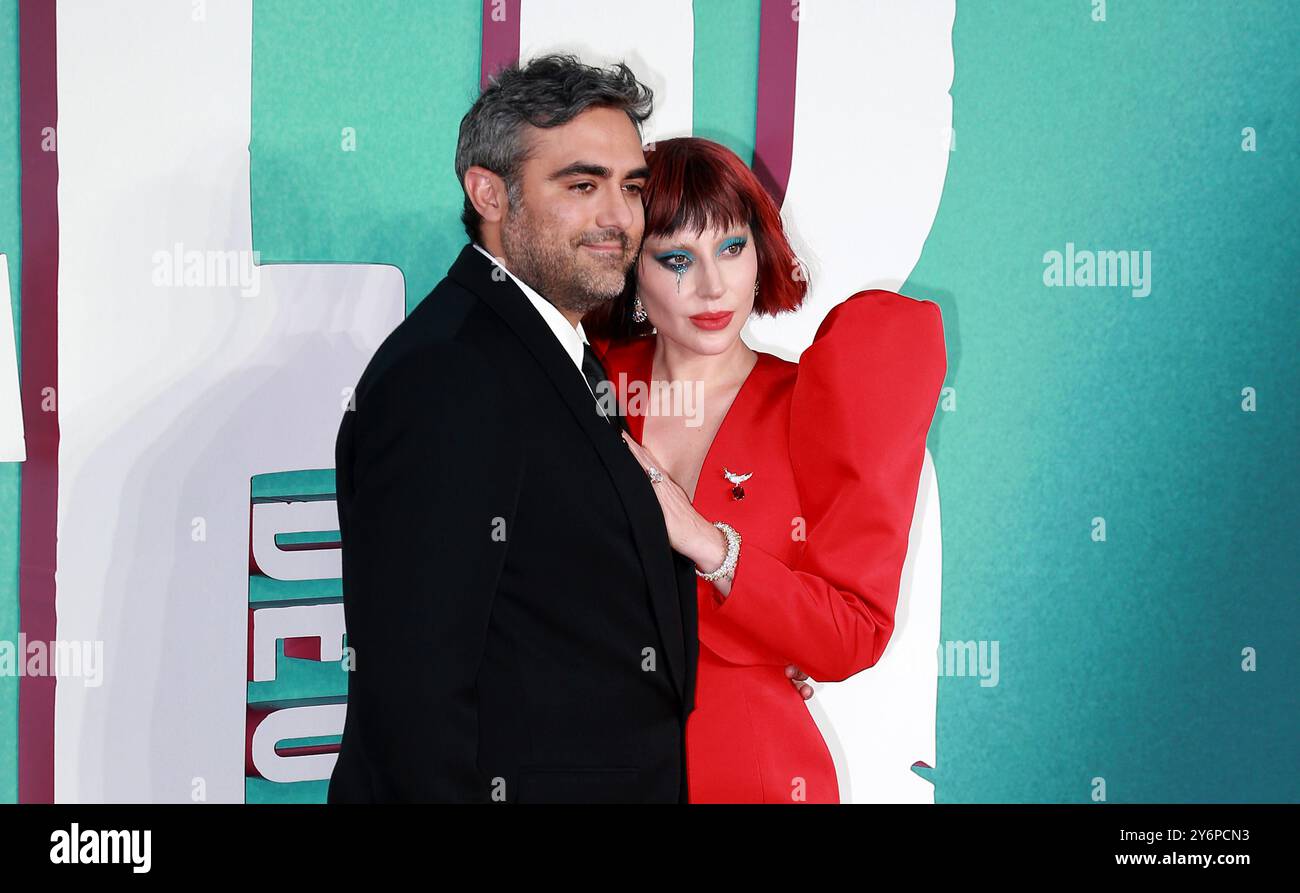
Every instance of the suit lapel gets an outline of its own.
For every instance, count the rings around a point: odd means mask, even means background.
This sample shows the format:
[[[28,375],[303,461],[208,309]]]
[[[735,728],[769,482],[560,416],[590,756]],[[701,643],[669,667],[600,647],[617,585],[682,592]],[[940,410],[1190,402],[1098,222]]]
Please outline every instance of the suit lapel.
[[[538,362],[591,442],[611,477],[627,515],[648,584],[655,621],[666,647],[670,678],[679,696],[684,696],[686,656],[678,590],[672,552],[662,520],[662,512],[647,477],[618,434],[601,415],[579,371],[547,325],[512,279],[476,248],[467,243],[447,275],[478,296],[506,322]]]

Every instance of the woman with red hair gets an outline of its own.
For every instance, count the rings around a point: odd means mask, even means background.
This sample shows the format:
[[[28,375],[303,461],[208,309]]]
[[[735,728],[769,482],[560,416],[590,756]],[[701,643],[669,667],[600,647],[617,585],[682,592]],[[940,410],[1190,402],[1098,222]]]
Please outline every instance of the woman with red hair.
[[[700,646],[695,703],[686,728],[686,759],[690,802],[838,802],[838,783],[831,755],[803,700],[812,692],[800,684],[803,671],[820,681],[840,681],[877,663],[890,638],[928,429],[947,367],[939,306],[878,289],[856,293],[831,310],[797,364],[750,348],[739,336],[749,314],[774,315],[800,307],[809,283],[787,240],[776,204],[741,159],[722,145],[696,137],[658,141],[648,155],[644,239],[624,296],[584,317],[583,328],[602,359],[629,427],[624,439],[649,476],[662,507],[671,545],[696,563]]]

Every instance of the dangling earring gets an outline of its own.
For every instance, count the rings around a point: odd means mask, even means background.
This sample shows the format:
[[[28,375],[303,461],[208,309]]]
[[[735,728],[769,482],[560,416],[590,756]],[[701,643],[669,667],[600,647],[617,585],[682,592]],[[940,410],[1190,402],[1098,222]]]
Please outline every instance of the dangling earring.
[[[757,280],[754,286],[753,295],[756,300],[759,292],[759,286]]]
[[[649,318],[642,304],[639,294],[635,296],[632,317],[633,321],[637,323],[643,323]]]

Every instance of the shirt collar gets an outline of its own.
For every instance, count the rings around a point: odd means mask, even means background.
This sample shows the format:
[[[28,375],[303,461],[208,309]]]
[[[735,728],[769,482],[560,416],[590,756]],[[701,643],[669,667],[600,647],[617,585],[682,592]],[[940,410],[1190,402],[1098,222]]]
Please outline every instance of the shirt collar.
[[[510,271],[501,259],[494,257],[479,244],[473,243],[475,248],[501,268],[517,285],[537,310],[576,365],[581,371],[584,352],[584,346],[588,343],[580,321],[575,328],[556,307]]]

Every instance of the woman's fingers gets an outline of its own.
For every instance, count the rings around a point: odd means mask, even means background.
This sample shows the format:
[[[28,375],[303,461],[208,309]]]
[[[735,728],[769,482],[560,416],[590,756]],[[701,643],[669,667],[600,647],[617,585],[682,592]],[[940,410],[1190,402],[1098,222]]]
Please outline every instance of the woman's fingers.
[[[689,496],[663,468],[648,449],[634,440],[625,432],[621,432],[622,437],[648,476],[650,467],[656,469],[660,476],[658,482],[652,482],[654,492],[663,512],[670,542],[674,549],[683,549],[690,535],[697,527],[692,523],[699,517],[691,504]]]
[[[643,465],[648,465],[659,468],[657,457],[645,446],[637,442],[626,432],[621,432],[623,438],[628,444]]]
[[[814,693],[812,687],[804,681],[808,679],[807,674],[802,672],[797,666],[792,664],[785,667],[786,674],[791,683],[804,700],[810,699]]]
[[[661,503],[665,501],[666,497],[659,493],[661,488],[665,490],[672,489],[675,483],[658,463],[653,454],[645,447],[634,440],[625,432],[621,432],[624,440],[632,451],[634,456],[647,472],[653,467],[663,475],[661,482],[656,487],[656,491],[660,496]],[[669,484],[669,487],[664,487],[663,484]]]
[[[632,438],[626,432],[622,432],[622,437],[636,460],[645,468],[649,463],[645,449]]]

